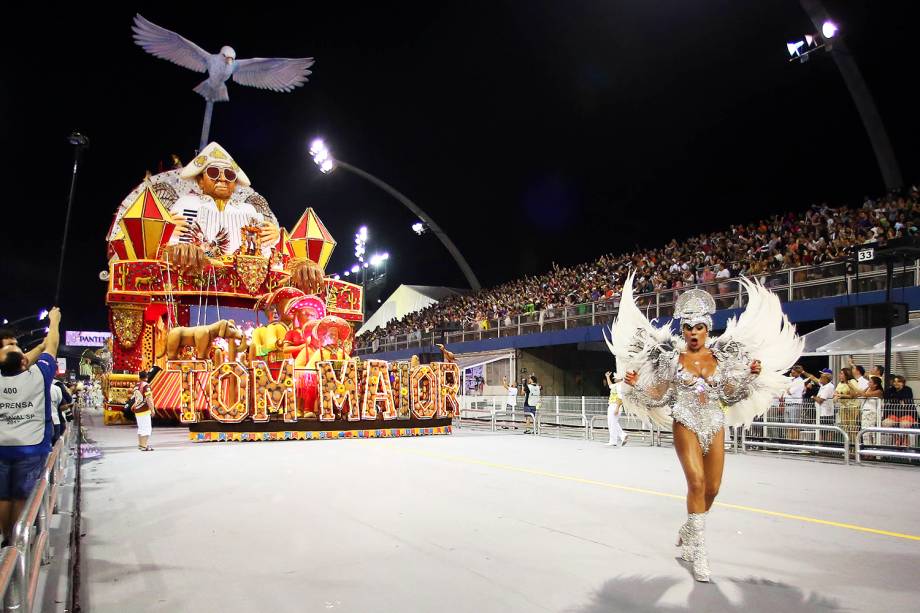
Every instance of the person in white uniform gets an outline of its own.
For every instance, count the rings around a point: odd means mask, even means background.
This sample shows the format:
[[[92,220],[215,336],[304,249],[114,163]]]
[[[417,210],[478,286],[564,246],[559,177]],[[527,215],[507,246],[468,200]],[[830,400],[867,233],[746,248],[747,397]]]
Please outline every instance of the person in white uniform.
[[[619,422],[619,417],[622,405],[621,396],[622,391],[620,387],[621,381],[613,378],[613,373],[609,371],[605,373],[606,384],[609,390],[609,396],[607,410],[607,417],[609,432],[609,442],[605,444],[608,446],[622,446],[626,444],[628,440],[628,436],[622,428]]]

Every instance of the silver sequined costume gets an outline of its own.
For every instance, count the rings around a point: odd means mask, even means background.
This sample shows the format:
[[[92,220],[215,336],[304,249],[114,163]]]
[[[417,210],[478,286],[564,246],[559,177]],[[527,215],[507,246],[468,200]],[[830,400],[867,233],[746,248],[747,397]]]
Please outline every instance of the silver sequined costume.
[[[754,377],[750,372],[750,358],[736,346],[733,352],[710,346],[718,363],[712,376],[707,379],[690,373],[681,366],[679,360],[680,348],[660,353],[654,377],[641,386],[626,386],[625,399],[633,405],[643,405],[650,408],[670,408],[670,417],[696,433],[704,454],[708,453],[712,440],[725,426],[725,414],[722,407],[732,405],[748,397]]]
[[[617,319],[611,329],[612,338],[608,343],[617,360],[617,377],[623,377],[629,370],[638,373],[637,385],[624,387],[623,406],[629,413],[667,428],[673,419],[695,432],[705,453],[715,435],[726,425],[747,424],[767,410],[774,399],[784,392],[789,383],[785,374],[801,353],[802,341],[782,311],[779,299],[760,284],[744,279],[740,281],[747,294],[746,308],[739,318],[728,320],[724,334],[716,338],[710,336],[706,343],[717,361],[716,371],[707,379],[692,375],[680,366],[680,354],[687,350],[683,338],[672,333],[670,323],[655,325],[644,316],[633,301],[631,274],[625,284]],[[675,317],[689,325],[704,324],[711,332],[715,301],[704,290],[691,290],[682,294],[675,305]],[[761,361],[762,372],[754,376],[750,370],[753,359]]]

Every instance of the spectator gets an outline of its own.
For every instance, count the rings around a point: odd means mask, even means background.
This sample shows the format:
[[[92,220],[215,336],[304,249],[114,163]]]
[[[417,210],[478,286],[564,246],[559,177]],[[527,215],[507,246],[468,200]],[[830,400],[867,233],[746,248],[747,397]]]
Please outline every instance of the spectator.
[[[858,430],[860,402],[859,397],[860,391],[857,383],[850,368],[846,367],[841,369],[838,374],[838,382],[835,392],[835,399],[837,403],[839,424],[849,435],[851,441],[855,443],[855,436]]]
[[[15,331],[9,328],[2,328],[0,331],[0,348],[14,345],[18,347],[18,339],[15,333]],[[30,366],[35,363],[35,362],[44,350],[44,342],[43,342],[25,354]]]
[[[833,377],[831,369],[823,369],[820,374],[819,380],[821,385],[815,400],[821,425],[834,425],[834,407],[835,387],[833,383]],[[821,440],[825,441],[833,439],[829,432],[822,431],[821,436]]]
[[[52,447],[63,433],[63,427],[60,412],[64,397],[62,388],[55,379],[50,387],[50,394],[51,400],[50,415],[52,422]]]
[[[912,428],[916,424],[914,400],[912,389],[906,385],[906,379],[901,375],[894,375],[892,379],[893,384],[886,395],[886,399],[882,423],[882,427],[893,428]],[[895,445],[906,445],[906,437],[898,436]]]
[[[636,293],[682,289],[688,285],[715,280],[717,285],[706,288],[718,294],[720,304],[732,302],[723,290],[732,288],[726,277],[738,274],[762,277],[768,286],[781,284],[780,276],[768,274],[789,266],[818,265],[842,260],[850,256],[850,247],[868,240],[884,240],[916,234],[920,209],[917,190],[911,190],[909,197],[885,196],[866,209],[817,205],[800,214],[775,215],[752,223],[729,226],[729,230],[672,240],[661,247],[618,254],[603,254],[594,262],[565,267],[556,264],[543,276],[530,275],[472,294],[453,296],[361,336],[361,347],[373,347],[373,342],[419,330],[433,331],[486,329],[488,320],[504,320],[533,312],[538,314],[528,321],[548,325],[557,315],[554,306],[583,304],[597,299],[617,302],[627,271],[632,268],[637,271]],[[804,271],[799,271],[794,278],[804,280]]]
[[[800,364],[795,364],[790,373],[791,379],[784,397],[784,421],[788,423],[801,423],[802,413],[803,398],[805,390],[805,381],[802,377],[805,368]],[[799,428],[788,428],[786,431],[786,437],[792,440],[798,440],[799,436]]]
[[[882,415],[884,391],[881,378],[874,376],[869,378],[869,386],[864,393],[864,399],[861,414],[861,428],[876,427],[880,425]]]
[[[512,381],[509,385],[507,378],[503,378],[503,386],[507,392],[505,404],[508,411],[513,411],[516,406],[516,398],[518,394],[518,389]]]
[[[525,398],[525,403],[524,408],[525,412],[529,413],[534,423],[534,433],[536,430],[536,415],[537,411],[540,407],[540,403],[542,386],[538,384],[536,374],[531,374],[526,384],[527,392]]]
[[[849,365],[856,377],[856,382],[858,387],[861,392],[865,392],[869,388],[870,382],[865,375],[865,370],[863,366],[854,364],[852,354],[848,359]]]
[[[139,380],[132,394],[132,411],[135,417],[137,425],[138,443],[138,448],[142,451],[151,451],[155,450],[149,444],[149,438],[152,433],[152,423],[151,414],[154,409],[152,394],[147,379],[148,372],[142,371],[138,374]]]
[[[605,384],[609,391],[609,395],[607,411],[607,416],[609,435],[609,440],[606,446],[625,446],[628,440],[628,436],[624,431],[619,423],[619,416],[622,403],[619,392],[618,386],[618,382],[613,379],[613,374],[609,371],[605,373]]]
[[[49,330],[43,344],[45,348],[30,367],[30,358],[22,352],[17,343],[8,343],[0,348],[0,523],[3,531],[4,545],[9,544],[13,523],[19,516],[38,479],[42,476],[46,458],[50,451],[53,430],[51,416],[51,385],[57,370],[56,355],[59,343],[60,310],[56,307],[49,312]]]

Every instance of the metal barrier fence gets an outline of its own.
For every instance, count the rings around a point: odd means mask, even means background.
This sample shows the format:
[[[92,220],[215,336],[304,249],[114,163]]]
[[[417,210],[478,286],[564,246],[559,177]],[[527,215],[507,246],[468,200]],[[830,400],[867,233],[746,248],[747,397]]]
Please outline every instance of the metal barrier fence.
[[[879,459],[885,458],[920,459],[920,447],[916,444],[920,437],[920,429],[910,428],[870,427],[864,428],[859,431],[855,440],[855,457],[857,463],[861,463],[863,456]],[[904,447],[908,450],[903,450],[881,447],[876,443],[870,443],[871,447],[864,446],[863,437],[867,433],[880,433],[889,436],[894,440],[904,436],[910,444]]]
[[[508,318],[495,319],[476,322],[463,329],[427,332],[417,331],[408,334],[389,336],[370,344],[359,344],[354,351],[356,355],[416,348],[432,347],[438,343],[445,344],[502,337],[612,323],[619,305],[616,298],[575,305],[567,305]],[[883,265],[861,265],[859,275],[847,275],[845,262],[837,262],[818,266],[794,268],[756,276],[784,302],[850,294],[856,291],[864,292],[885,289],[885,269]],[[636,296],[636,302],[649,318],[671,317],[678,294],[688,288],[663,290]],[[740,289],[739,279],[735,278],[692,286],[709,292],[715,299],[719,309],[723,309],[743,306],[744,296]],[[920,260],[909,267],[901,269],[894,276],[893,287],[908,287],[920,285]]]
[[[756,422],[750,427],[741,431],[741,451],[745,452],[750,447],[804,452],[803,451],[823,453],[841,453],[845,464],[849,464],[849,437],[844,430],[836,426],[832,426],[784,422]],[[787,430],[798,430],[802,432],[811,431],[831,432],[840,436],[842,442],[840,446],[833,444],[814,444],[803,442],[786,443],[767,439],[763,431],[771,427],[778,427]]]
[[[847,464],[852,452],[858,458],[891,458],[920,460],[920,430],[912,428],[918,421],[918,405],[910,403],[890,402],[871,398],[829,400],[823,409],[812,401],[797,403],[778,401],[759,419],[746,428],[729,428],[725,436],[726,445],[736,453],[759,449],[801,454],[841,456]],[[609,436],[606,397],[543,397],[534,419],[524,408],[520,397],[511,398],[503,396],[460,396],[460,411],[455,423],[460,429],[483,427],[491,431],[520,432],[537,435],[595,440]],[[634,439],[639,438],[651,445],[671,444],[673,440],[670,428],[652,427],[621,410],[618,420],[621,427]]]
[[[35,595],[41,566],[50,562],[49,541],[49,528],[50,518],[57,508],[57,494],[69,464],[71,445],[75,439],[75,428],[67,427],[64,433],[54,446],[46,461],[44,469],[13,528],[10,538],[12,546],[4,548],[0,560],[0,586],[5,611],[30,612],[35,602]]]

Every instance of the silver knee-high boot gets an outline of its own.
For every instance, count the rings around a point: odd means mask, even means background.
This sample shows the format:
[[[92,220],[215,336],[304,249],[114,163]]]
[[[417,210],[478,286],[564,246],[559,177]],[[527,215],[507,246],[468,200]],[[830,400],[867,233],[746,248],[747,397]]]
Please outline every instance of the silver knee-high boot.
[[[696,581],[703,582],[709,582],[711,572],[709,567],[707,553],[705,543],[705,525],[706,513],[691,513],[688,517],[688,529],[690,536],[690,562],[692,562],[693,574]]]
[[[678,537],[676,545],[681,548],[681,557],[685,562],[692,562],[692,550],[691,539],[690,522],[689,519],[679,528]]]

